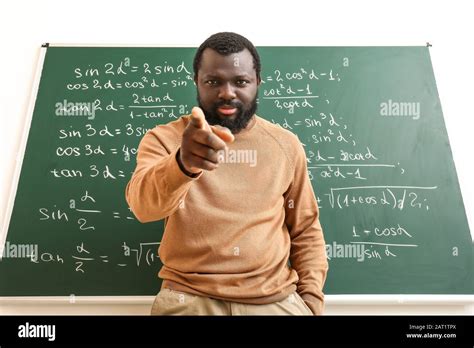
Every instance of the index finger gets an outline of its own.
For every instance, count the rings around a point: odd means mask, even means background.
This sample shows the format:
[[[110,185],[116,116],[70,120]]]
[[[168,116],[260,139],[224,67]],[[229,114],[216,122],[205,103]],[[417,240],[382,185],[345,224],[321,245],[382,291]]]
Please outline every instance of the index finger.
[[[193,107],[191,114],[191,123],[197,128],[209,131],[211,131],[211,130],[205,118],[205,116],[201,108],[197,107]]]

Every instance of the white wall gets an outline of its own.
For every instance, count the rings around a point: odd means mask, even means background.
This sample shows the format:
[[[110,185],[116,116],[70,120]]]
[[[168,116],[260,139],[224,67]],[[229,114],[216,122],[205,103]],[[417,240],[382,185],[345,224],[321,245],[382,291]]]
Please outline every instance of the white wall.
[[[474,227],[474,166],[472,152],[474,148],[473,109],[471,104],[474,78],[474,46],[471,40],[474,29],[469,1],[444,2],[399,0],[395,1],[259,1],[253,0],[227,1],[151,1],[85,0],[74,2],[55,0],[32,1],[12,0],[0,3],[0,19],[1,50],[0,59],[1,74],[0,87],[0,141],[2,158],[0,162],[0,222],[3,222],[21,132],[23,128],[33,75],[39,47],[43,43],[93,43],[177,45],[198,45],[212,33],[220,31],[235,31],[246,36],[257,45],[424,45],[428,40],[433,46],[430,50],[444,115],[470,226]],[[47,306],[21,305],[0,303],[0,313],[147,313],[149,307],[142,305],[51,305]],[[402,313],[434,314],[439,313],[474,313],[474,306],[444,305],[348,306],[328,303],[326,312],[336,314],[359,313],[363,314]]]

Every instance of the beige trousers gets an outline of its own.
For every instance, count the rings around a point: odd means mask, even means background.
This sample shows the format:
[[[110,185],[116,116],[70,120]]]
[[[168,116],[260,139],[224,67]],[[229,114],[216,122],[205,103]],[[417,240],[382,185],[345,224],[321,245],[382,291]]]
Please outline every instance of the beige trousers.
[[[214,299],[163,288],[157,295],[151,309],[151,315],[314,315],[300,296],[295,292],[291,294],[283,300],[278,302],[267,304],[246,304]]]

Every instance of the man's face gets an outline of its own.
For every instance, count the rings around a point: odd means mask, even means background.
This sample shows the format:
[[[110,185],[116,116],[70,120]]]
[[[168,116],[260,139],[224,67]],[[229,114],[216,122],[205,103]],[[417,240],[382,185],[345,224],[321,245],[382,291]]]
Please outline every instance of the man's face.
[[[208,48],[203,51],[200,68],[195,79],[197,86],[197,97],[200,108],[204,111],[208,123],[212,125],[220,125],[229,128],[233,133],[237,133],[241,130],[245,128],[257,109],[257,90],[260,83],[253,65],[253,58],[250,52],[246,49],[240,52],[231,54],[227,56],[221,55],[217,52]]]

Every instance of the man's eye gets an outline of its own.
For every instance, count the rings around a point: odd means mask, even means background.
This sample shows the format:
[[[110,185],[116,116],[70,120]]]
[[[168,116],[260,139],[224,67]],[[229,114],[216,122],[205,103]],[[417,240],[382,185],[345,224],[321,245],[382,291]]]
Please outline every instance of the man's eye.
[[[217,83],[217,81],[215,80],[207,80],[205,83],[210,86],[215,86]]]
[[[245,86],[246,85],[250,82],[246,80],[238,80],[237,83],[237,85],[241,86]]]

